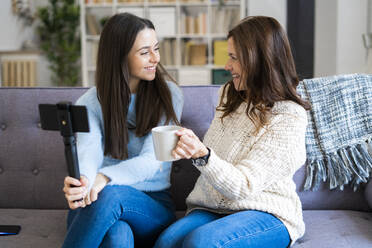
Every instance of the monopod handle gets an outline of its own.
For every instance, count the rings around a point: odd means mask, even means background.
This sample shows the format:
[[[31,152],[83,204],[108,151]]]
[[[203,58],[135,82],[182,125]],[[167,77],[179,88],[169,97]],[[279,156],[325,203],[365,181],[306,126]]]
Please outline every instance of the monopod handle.
[[[80,174],[78,160],[76,144],[76,141],[74,136],[71,136],[67,137],[63,137],[65,146],[65,156],[67,164],[69,176],[73,177],[79,180],[80,180]]]

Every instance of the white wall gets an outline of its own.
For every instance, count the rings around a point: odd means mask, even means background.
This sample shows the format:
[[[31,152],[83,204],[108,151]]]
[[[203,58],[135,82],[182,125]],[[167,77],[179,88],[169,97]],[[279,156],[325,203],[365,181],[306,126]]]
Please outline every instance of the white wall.
[[[38,38],[36,32],[37,21],[30,26],[24,24],[23,20],[13,14],[11,3],[11,0],[1,0],[0,13],[0,28],[1,32],[0,45],[0,51],[13,51],[21,49],[22,45],[25,41],[30,40],[34,43],[37,43]],[[50,77],[51,73],[48,68],[48,62],[44,56],[40,56],[38,63],[37,80],[39,86],[47,86],[51,85],[50,81]],[[35,11],[37,7],[44,6],[49,1],[45,0],[30,0],[32,11]]]
[[[367,26],[368,32],[372,33],[372,0],[368,0],[368,13],[367,11],[368,21]]]
[[[246,0],[248,1],[247,5],[248,13],[249,16],[260,15],[270,16],[273,17],[278,20],[285,30],[287,26],[287,0]]]
[[[366,50],[363,45],[362,36],[367,30],[368,0],[360,0],[356,1],[344,0],[316,0],[315,6],[315,58],[314,73],[316,77],[338,74],[359,73],[366,72]]]
[[[337,74],[360,73],[367,72],[366,55],[366,50],[363,45],[362,34],[366,32],[368,28],[372,32],[372,0],[358,0],[354,1],[346,0],[315,0],[315,33],[314,56],[314,76],[318,77]],[[287,23],[287,0],[247,0],[248,15],[265,15],[275,17],[286,29]],[[368,10],[370,25],[368,27]]]
[[[363,44],[362,34],[367,32],[367,22],[368,0],[362,0],[354,1],[346,0],[339,0],[338,11],[339,11],[338,20],[338,48],[337,71],[338,74],[345,73],[364,72],[366,63],[366,50]]]
[[[314,75],[317,76],[331,75],[336,74],[337,68],[336,69],[337,53],[337,6],[338,0],[316,0],[315,5],[315,31],[314,56]]]

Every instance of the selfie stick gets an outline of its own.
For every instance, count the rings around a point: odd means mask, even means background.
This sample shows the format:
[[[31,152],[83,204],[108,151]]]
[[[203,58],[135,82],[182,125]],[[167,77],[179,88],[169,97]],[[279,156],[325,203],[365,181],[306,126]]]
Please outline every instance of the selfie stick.
[[[73,132],[71,118],[70,110],[71,102],[60,102],[56,104],[57,108],[57,116],[60,129],[60,132],[63,137],[63,141],[65,146],[65,156],[68,168],[68,172],[70,176],[80,180],[80,176],[78,160],[76,144],[76,140]]]

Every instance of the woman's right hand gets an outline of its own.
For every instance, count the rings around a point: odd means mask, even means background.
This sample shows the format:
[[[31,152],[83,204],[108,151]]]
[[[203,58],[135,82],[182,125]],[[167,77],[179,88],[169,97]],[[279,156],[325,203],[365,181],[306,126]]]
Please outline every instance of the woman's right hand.
[[[75,178],[67,176],[64,180],[64,186],[63,190],[65,194],[65,197],[67,201],[70,208],[71,210],[76,209],[80,207],[85,207],[86,205],[84,200],[83,200],[87,194],[88,187],[89,183],[89,181],[85,176],[81,176],[80,181]]]

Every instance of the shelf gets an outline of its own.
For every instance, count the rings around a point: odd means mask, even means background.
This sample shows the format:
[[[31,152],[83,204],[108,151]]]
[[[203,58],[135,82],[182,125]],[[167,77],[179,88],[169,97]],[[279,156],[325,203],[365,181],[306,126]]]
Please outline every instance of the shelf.
[[[223,6],[240,6],[241,3],[238,1],[230,1],[232,2],[227,2],[222,5]],[[211,5],[214,6],[218,6],[221,5],[217,2],[212,2]]]
[[[158,2],[154,2],[150,0],[144,0],[141,2],[122,2],[118,0],[110,0],[112,3],[94,3],[84,4],[85,0],[80,0],[81,22],[81,29],[83,85],[88,86],[94,85],[95,65],[96,55],[98,48],[99,35],[90,35],[93,34],[99,34],[102,28],[99,20],[107,16],[120,12],[130,12],[152,20],[155,26],[160,44],[161,61],[163,65],[172,76],[182,85],[211,84],[215,77],[216,71],[224,69],[224,65],[214,65],[214,59],[218,57],[217,61],[222,64],[224,60],[222,56],[215,56],[214,42],[217,40],[226,40],[228,30],[241,18],[246,9],[246,0],[227,1],[221,8],[218,0],[210,0],[189,2],[185,2],[181,0]],[[202,64],[205,60],[206,64]]]
[[[111,3],[88,3],[90,4],[85,4],[85,7],[88,8],[112,8],[113,6],[113,4]]]
[[[118,8],[133,7],[144,7],[144,3],[125,3],[127,4],[123,3],[118,3],[117,6]]]
[[[166,2],[160,3],[160,2],[158,3],[149,3],[148,6],[151,7],[176,7],[177,5],[176,3]]]
[[[207,34],[181,34],[177,36],[180,37],[178,38],[184,39],[191,38],[189,39],[198,38],[208,38]]]

